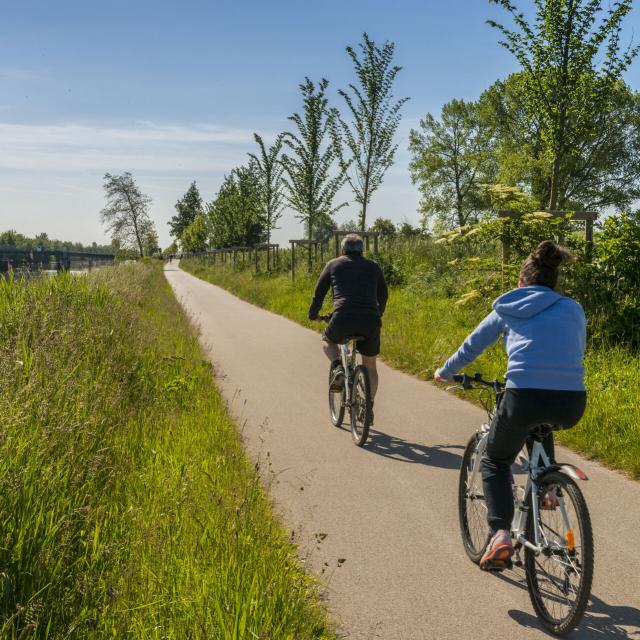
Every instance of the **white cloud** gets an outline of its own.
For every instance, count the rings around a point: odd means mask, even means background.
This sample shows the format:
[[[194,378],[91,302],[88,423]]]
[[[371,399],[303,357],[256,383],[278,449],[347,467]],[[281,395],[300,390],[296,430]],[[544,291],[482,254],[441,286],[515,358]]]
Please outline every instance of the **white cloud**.
[[[247,161],[247,152],[254,150],[253,131],[208,123],[184,124],[161,124],[143,121],[120,125],[77,124],[17,124],[0,122],[0,230],[11,228],[32,235],[46,230],[50,236],[85,242],[108,242],[98,216],[103,205],[102,178],[105,172],[119,173],[128,170],[133,173],[141,189],[152,197],[152,216],[156,222],[162,246],[169,244],[167,221],[175,213],[174,205],[193,179],[197,181],[206,202],[213,198],[225,174],[232,168]],[[406,217],[416,221],[417,191],[410,183],[407,166],[409,158],[406,148],[409,127],[406,123],[397,134],[399,147],[395,165],[387,174],[385,182],[374,196],[370,211],[371,219],[381,216],[397,221]],[[283,243],[303,233],[301,223],[287,210],[274,240]],[[336,215],[338,222],[357,217],[357,208],[353,205]],[[344,187],[338,197],[340,201],[352,201],[352,194]],[[269,144],[276,136],[272,133],[262,136]]]
[[[126,126],[107,126],[76,124],[17,124],[0,122],[0,168],[24,171],[71,171],[86,170],[113,171],[131,167],[137,170],[174,171],[225,171],[246,160],[246,153],[253,145],[253,133],[249,130],[204,123],[189,125],[159,124],[151,122],[140,122]]]

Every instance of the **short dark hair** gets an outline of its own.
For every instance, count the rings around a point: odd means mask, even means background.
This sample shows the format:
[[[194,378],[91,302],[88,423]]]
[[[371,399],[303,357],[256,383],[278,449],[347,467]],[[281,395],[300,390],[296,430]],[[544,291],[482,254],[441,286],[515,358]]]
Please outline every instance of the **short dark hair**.
[[[574,262],[576,259],[569,251],[550,240],[545,240],[539,244],[533,252],[527,257],[522,266],[520,272],[520,277],[524,284],[529,286],[534,285],[542,285],[553,289],[557,286],[559,275],[560,264]]]
[[[345,254],[354,253],[362,254],[364,250],[364,244],[362,238],[358,234],[354,233],[350,233],[343,238],[341,245],[342,250]]]

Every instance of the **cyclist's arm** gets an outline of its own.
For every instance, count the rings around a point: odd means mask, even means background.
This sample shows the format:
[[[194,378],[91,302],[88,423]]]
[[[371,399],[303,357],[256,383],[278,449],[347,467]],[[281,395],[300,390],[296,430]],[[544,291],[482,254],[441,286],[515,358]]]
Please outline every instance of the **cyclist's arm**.
[[[383,315],[385,310],[388,299],[388,288],[382,271],[378,266],[379,272],[378,282],[377,289],[377,298],[380,315],[381,317]]]
[[[441,379],[449,380],[458,372],[477,358],[490,346],[498,340],[504,329],[502,321],[496,312],[492,311],[476,328],[465,340],[461,346],[454,355],[450,357],[444,365],[436,373]]]
[[[326,265],[317,282],[314,294],[308,314],[309,320],[316,320],[321,309],[326,295],[329,289],[331,281],[331,273],[328,265]]]

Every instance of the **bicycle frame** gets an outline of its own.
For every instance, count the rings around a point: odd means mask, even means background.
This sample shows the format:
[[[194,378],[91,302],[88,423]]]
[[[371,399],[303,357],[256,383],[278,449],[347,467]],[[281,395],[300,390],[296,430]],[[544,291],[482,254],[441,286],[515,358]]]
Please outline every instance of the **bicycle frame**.
[[[353,372],[357,363],[356,340],[351,340],[346,343],[338,345],[340,351],[340,355],[343,367],[345,380],[345,404],[350,407],[351,403],[351,392]]]
[[[539,507],[538,500],[533,499],[530,501],[534,526],[534,541],[527,540],[526,531],[527,502],[530,495],[538,495],[539,487],[538,479],[552,466],[542,444],[535,440],[529,457],[526,444],[517,458],[523,459],[523,466],[528,475],[522,499],[518,498],[517,487],[514,497],[515,511],[511,529],[514,540],[522,546],[529,549],[538,555],[546,549],[554,550],[561,548],[556,544],[549,542],[541,529],[539,519]],[[490,423],[484,423],[480,429],[481,437],[476,447],[472,470],[469,480],[469,486],[475,487],[480,480],[480,465],[486,451],[490,427]],[[570,529],[571,527],[564,502],[564,497],[558,496],[559,506],[566,529]]]

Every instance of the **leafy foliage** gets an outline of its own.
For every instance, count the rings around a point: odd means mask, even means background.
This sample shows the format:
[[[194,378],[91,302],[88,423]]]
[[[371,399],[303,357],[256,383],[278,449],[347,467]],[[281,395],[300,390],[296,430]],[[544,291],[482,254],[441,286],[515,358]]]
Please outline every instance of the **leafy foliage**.
[[[178,242],[182,237],[184,230],[192,224],[196,218],[203,210],[203,205],[201,197],[195,181],[193,181],[187,191],[181,199],[176,202],[175,207],[177,215],[173,216],[168,223],[170,228],[170,233]]]
[[[20,249],[34,249],[41,245],[44,249],[53,250],[64,250],[81,252],[111,254],[117,249],[114,245],[99,245],[95,242],[88,245],[78,242],[50,239],[47,233],[41,233],[34,237],[29,237],[11,229],[0,233],[0,246],[14,247]]]
[[[209,234],[206,219],[203,214],[199,214],[187,228],[183,232],[181,238],[181,246],[184,251],[191,252],[201,251],[207,248]]]
[[[255,165],[252,161],[246,166],[235,168],[225,179],[214,201],[208,205],[206,215],[209,232],[209,244],[213,247],[250,246],[261,242],[264,237],[264,229],[260,206],[261,199],[259,181]]]
[[[420,207],[426,224],[435,222],[437,229],[447,229],[453,226],[463,226],[478,219],[479,213],[487,207],[487,199],[481,185],[490,181],[494,173],[494,136],[492,128],[482,117],[481,110],[477,103],[454,100],[443,106],[439,121],[429,114],[420,122],[420,130],[411,130],[409,148],[413,156],[410,168],[413,182],[418,184],[422,197]]]
[[[393,84],[401,67],[392,64],[395,44],[387,41],[380,48],[364,32],[362,42],[358,45],[361,55],[351,46],[345,47],[354,65],[358,84],[349,83],[350,93],[341,89],[337,91],[344,100],[352,120],[350,124],[341,117],[337,109],[333,109],[332,132],[341,167],[361,209],[359,216],[361,230],[365,231],[367,208],[373,193],[378,189],[388,168],[392,165],[397,147],[392,141],[400,122],[400,110],[409,98],[402,98],[394,102],[392,91]],[[349,155],[345,158],[342,143],[346,146]]]
[[[621,24],[633,5],[631,0],[621,0],[614,2],[599,21],[602,4],[601,0],[535,0],[536,15],[534,23],[530,23],[511,0],[491,0],[510,14],[515,24],[513,29],[491,20],[489,24],[499,30],[503,37],[501,44],[515,56],[523,70],[520,99],[521,117],[538,145],[540,167],[548,196],[546,204],[549,209],[566,208],[571,200],[577,198],[581,181],[577,185],[569,177],[579,174],[583,181],[588,178],[605,147],[613,142],[604,133],[616,121],[619,108],[621,77],[639,51],[637,47],[620,51]]]
[[[305,223],[309,240],[316,238],[321,224],[331,217],[348,203],[334,204],[334,198],[346,179],[343,170],[331,177],[330,172],[337,157],[336,145],[325,143],[327,135],[334,123],[335,115],[327,109],[326,90],[329,82],[324,78],[316,85],[307,77],[304,83],[299,86],[303,97],[303,115],[295,113],[288,119],[296,125],[297,133],[287,132],[283,134],[283,141],[290,151],[281,157],[285,170],[284,182],[288,204],[296,211],[296,216]],[[311,264],[311,255],[309,251],[309,267]]]
[[[273,145],[267,149],[262,139],[258,134],[254,133],[254,138],[259,147],[259,156],[255,154],[249,154],[253,162],[257,179],[258,206],[261,222],[264,228],[267,243],[271,243],[271,235],[284,210],[283,175],[284,168],[280,160],[280,155],[283,143],[282,135],[278,136]],[[269,268],[270,252],[267,252],[267,268]]]

